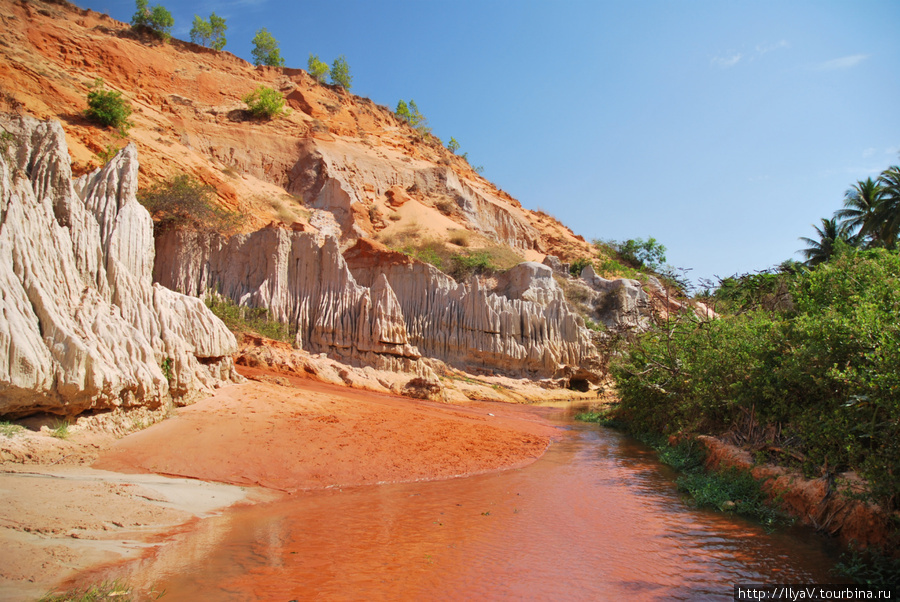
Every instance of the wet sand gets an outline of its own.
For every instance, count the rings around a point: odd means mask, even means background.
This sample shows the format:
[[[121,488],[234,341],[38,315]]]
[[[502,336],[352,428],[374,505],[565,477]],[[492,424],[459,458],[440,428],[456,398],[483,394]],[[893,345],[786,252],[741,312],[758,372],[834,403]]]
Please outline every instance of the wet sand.
[[[164,545],[168,531],[242,501],[251,502],[299,491],[381,483],[445,479],[524,466],[540,457],[558,431],[534,413],[504,409],[502,404],[477,402],[455,405],[417,400],[292,378],[289,387],[255,381],[227,387],[195,405],[178,409],[174,417],[117,440],[77,432],[63,444],[71,448],[88,447],[92,453],[73,454],[78,463],[68,466],[41,462],[41,454],[57,459],[61,442],[41,433],[30,433],[29,465],[9,460],[0,465],[0,494],[7,508],[0,529],[0,597],[11,600],[35,598],[87,568],[142,555],[148,546]]]

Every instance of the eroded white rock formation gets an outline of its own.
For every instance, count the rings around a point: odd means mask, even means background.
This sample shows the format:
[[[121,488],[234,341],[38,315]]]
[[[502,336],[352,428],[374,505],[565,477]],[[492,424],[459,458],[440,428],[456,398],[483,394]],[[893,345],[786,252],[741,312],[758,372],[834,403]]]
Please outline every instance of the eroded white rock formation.
[[[639,281],[625,278],[610,280],[598,276],[589,264],[582,271],[580,277],[593,291],[596,295],[591,303],[600,321],[609,328],[618,329],[646,329],[650,323],[650,299]]]
[[[199,299],[175,293],[151,282],[154,259],[153,229],[149,214],[136,200],[138,161],[134,145],[127,146],[106,166],[73,182],[64,132],[58,122],[41,122],[28,117],[0,117],[5,134],[0,155],[0,415],[15,416],[41,411],[72,415],[88,410],[143,405],[156,408],[171,395],[186,401],[197,391],[236,377],[230,355],[236,350],[236,339]]]
[[[268,308],[274,317],[297,328],[297,343],[311,352],[325,352],[336,359],[383,368],[421,371],[419,358],[435,359],[460,368],[491,371],[532,377],[593,378],[594,374],[581,368],[591,365],[597,354],[580,318],[570,311],[548,267],[533,263],[524,264],[504,275],[496,291],[486,290],[476,278],[461,284],[429,265],[383,249],[374,251],[364,240],[342,255],[335,239],[329,237],[320,248],[312,234],[270,227],[259,232],[227,238],[192,232],[170,232],[157,239],[156,281],[186,294],[202,296],[213,290],[243,305]]]

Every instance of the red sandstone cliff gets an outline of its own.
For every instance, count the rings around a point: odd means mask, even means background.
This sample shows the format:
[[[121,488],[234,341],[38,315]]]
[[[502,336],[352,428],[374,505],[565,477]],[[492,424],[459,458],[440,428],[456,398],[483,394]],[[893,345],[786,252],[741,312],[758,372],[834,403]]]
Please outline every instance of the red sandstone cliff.
[[[549,216],[525,209],[514,199],[477,174],[465,160],[443,148],[437,139],[426,140],[385,107],[316,81],[300,69],[257,68],[227,52],[219,52],[177,40],[165,44],[135,35],[128,25],[98,13],[57,2],[0,0],[0,110],[17,110],[40,118],[61,120],[76,173],[102,164],[99,154],[109,146],[122,147],[125,143],[83,118],[88,88],[100,77],[110,89],[121,91],[135,109],[129,140],[135,143],[141,158],[140,185],[186,171],[216,188],[220,203],[248,215],[245,231],[254,230],[274,220],[339,234],[344,249],[359,237],[377,237],[385,241],[402,239],[415,232],[421,240],[447,241],[457,231],[469,232],[468,247],[507,247],[524,260],[542,260],[546,253],[566,260],[593,253],[589,244]],[[292,110],[289,116],[268,122],[246,121],[241,97],[261,84],[281,91]]]

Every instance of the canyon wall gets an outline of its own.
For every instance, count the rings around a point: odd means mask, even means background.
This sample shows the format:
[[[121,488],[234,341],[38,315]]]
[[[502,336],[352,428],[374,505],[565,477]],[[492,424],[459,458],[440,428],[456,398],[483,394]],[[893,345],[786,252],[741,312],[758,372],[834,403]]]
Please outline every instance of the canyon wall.
[[[173,397],[186,401],[197,392],[236,378],[230,356],[236,349],[236,339],[199,299],[177,293],[152,283],[154,256],[153,227],[149,214],[136,200],[138,164],[134,145],[126,146],[108,165],[73,182],[69,155],[63,130],[58,122],[43,122],[27,117],[0,117],[4,132],[0,138],[0,377],[0,415],[14,416],[41,411],[70,415],[86,411],[141,405],[156,407]]]
[[[460,284],[431,266],[362,239],[342,256],[336,239],[328,236],[320,246],[315,235],[275,227],[228,238],[214,234],[171,231],[158,238],[155,277],[160,284],[190,295],[203,296],[212,290],[242,305],[268,308],[273,318],[291,325],[296,331],[296,344],[312,352],[322,352],[349,363],[408,370],[421,358],[436,360],[461,369],[542,378],[597,380],[598,375],[582,366],[592,366],[597,354],[579,317],[570,311],[548,267],[532,263],[523,264],[504,275],[490,291],[477,277]]]

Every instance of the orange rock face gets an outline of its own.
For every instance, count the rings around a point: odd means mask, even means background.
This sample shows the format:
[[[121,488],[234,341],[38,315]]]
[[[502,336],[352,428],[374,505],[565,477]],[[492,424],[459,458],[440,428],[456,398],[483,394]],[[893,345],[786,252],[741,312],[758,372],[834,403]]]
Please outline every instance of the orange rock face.
[[[24,112],[43,119],[54,118],[62,121],[76,172],[86,172],[103,163],[98,154],[125,144],[109,130],[97,126],[84,118],[88,89],[101,77],[108,89],[120,91],[134,109],[129,137],[139,148],[141,185],[186,172],[216,189],[220,205],[246,215],[243,231],[255,230],[272,221],[338,234],[347,248],[359,237],[399,231],[435,221],[441,224],[429,234],[439,239],[455,226],[477,235],[482,244],[508,246],[524,259],[540,261],[545,253],[567,260],[592,254],[591,246],[553,218],[523,209],[517,201],[478,175],[464,159],[446,150],[437,138],[425,138],[396,117],[388,108],[316,81],[300,69],[254,67],[238,57],[177,40],[164,44],[134,34],[128,25],[92,11],[50,3],[1,1],[0,16],[6,25],[0,32],[0,110]],[[271,121],[250,120],[241,97],[262,84],[282,92],[291,114]],[[415,212],[403,207],[412,200],[419,202]]]

